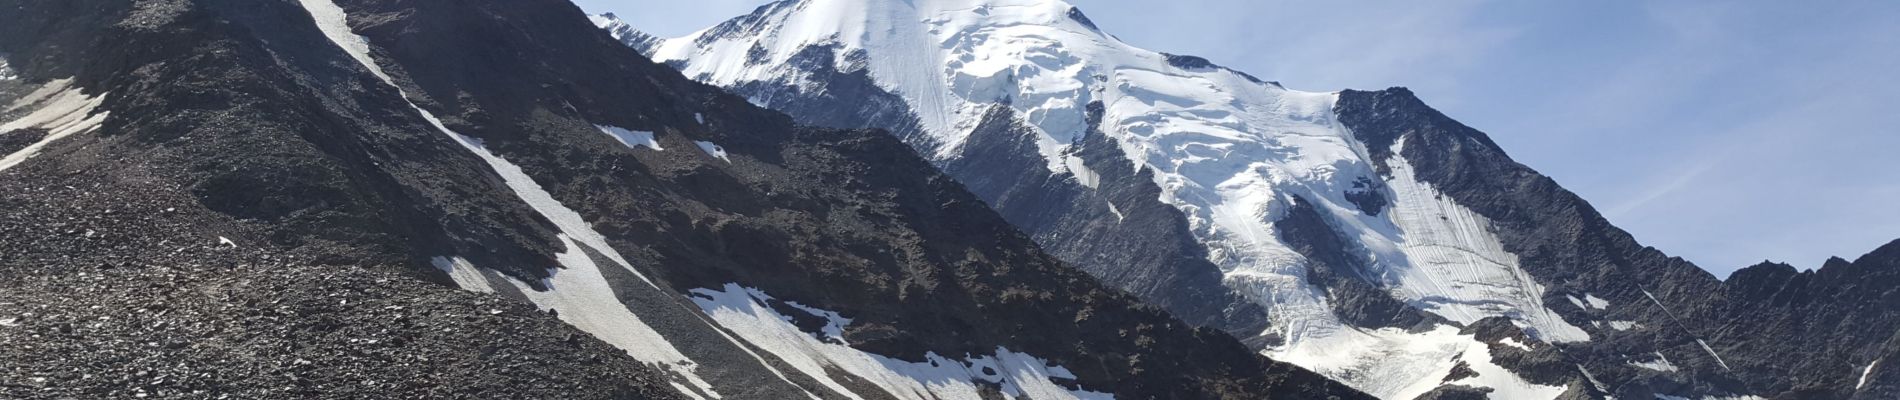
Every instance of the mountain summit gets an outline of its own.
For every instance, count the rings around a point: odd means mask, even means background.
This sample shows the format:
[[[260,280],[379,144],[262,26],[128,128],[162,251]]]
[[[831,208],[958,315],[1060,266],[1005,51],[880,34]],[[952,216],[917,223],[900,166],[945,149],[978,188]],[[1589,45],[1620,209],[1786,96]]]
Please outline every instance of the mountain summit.
[[[1512,160],[1485,135],[1433,110],[1406,89],[1300,93],[1196,57],[1145,51],[1115,40],[1070,4],[1057,1],[815,0],[778,2],[687,38],[655,39],[607,14],[590,18],[567,0],[0,0],[0,398],[1102,399],[1600,399],[1693,398],[1893,399],[1900,396],[1900,242],[1808,272],[1773,263],[1743,269],[1725,281],[1634,241],[1553,181]]]
[[[0,152],[0,398],[285,398],[836,399],[1367,398],[1364,394],[1305,370],[1251,353],[1239,340],[1171,318],[1050,255],[901,142],[877,131],[810,128],[641,57],[564,0],[0,0]]]
[[[1856,393],[1852,368],[1835,366],[1791,378],[1776,350],[1781,344],[1811,340],[1833,343],[1796,357],[1805,363],[1871,365],[1887,335],[1856,332],[1735,332],[1732,327],[1768,315],[1800,316],[1802,312],[1727,293],[1725,283],[1690,264],[1637,244],[1573,194],[1510,158],[1485,135],[1432,110],[1405,89],[1303,93],[1198,58],[1139,49],[1106,33],[1072,5],[1058,0],[786,0],[684,37],[628,44],[702,82],[720,85],[809,125],[880,129],[901,138],[1058,256],[1189,321],[1228,332],[1277,360],[1290,361],[1389,400],[1487,393],[1494,398],[1542,398],[1771,395],[1817,391],[1843,397]],[[1885,312],[1864,323],[1890,333],[1900,320]],[[1859,299],[1832,304],[1828,313],[1855,312]]]

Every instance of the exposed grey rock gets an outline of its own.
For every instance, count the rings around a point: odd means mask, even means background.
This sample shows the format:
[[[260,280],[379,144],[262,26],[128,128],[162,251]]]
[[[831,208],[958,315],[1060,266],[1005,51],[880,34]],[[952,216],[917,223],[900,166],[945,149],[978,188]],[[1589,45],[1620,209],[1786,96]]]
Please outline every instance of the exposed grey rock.
[[[1343,92],[1336,112],[1380,160],[1403,156],[1422,180],[1490,220],[1507,250],[1518,255],[1524,268],[1548,288],[1545,301],[1566,319],[1576,322],[1590,321],[1591,342],[1561,344],[1566,360],[1590,370],[1620,397],[1754,394],[1772,397],[1847,398],[1863,367],[1879,356],[1879,347],[1900,327],[1899,274],[1900,245],[1890,244],[1852,263],[1835,258],[1816,271],[1798,272],[1784,265],[1765,264],[1741,270],[1724,282],[1688,262],[1642,245],[1603,218],[1588,203],[1537,172],[1512,160],[1488,137],[1433,110],[1403,88],[1375,92]],[[1631,358],[1662,354],[1683,371],[1666,373],[1630,366]],[[1606,311],[1571,307],[1563,296],[1599,296],[1613,305]],[[1613,329],[1611,321],[1635,322],[1643,329]],[[1390,145],[1404,136],[1404,154],[1390,154]]]
[[[1073,368],[1072,387],[1132,398],[1366,398],[1362,394],[1298,368],[1257,356],[1233,338],[1174,319],[1054,258],[900,141],[880,132],[805,127],[639,57],[564,0],[340,1],[353,31],[368,38],[376,62],[402,90],[387,86],[322,36],[298,2],[286,0],[186,0],[132,4],[108,0],[2,1],[0,51],[17,54],[23,77],[36,83],[70,75],[89,93],[107,93],[102,133],[63,139],[31,162],[0,174],[0,205],[37,211],[8,215],[0,295],[45,303],[49,313],[20,316],[22,332],[52,332],[51,349],[114,348],[101,359],[57,359],[19,347],[0,349],[7,387],[29,397],[204,394],[435,397],[611,398],[669,397],[676,372],[650,367],[515,300],[555,272],[554,255],[577,251],[598,261],[607,249],[623,254],[660,288],[648,290],[632,270],[602,269],[617,299],[697,362],[702,373],[729,398],[843,397],[800,373],[778,378],[785,361],[722,338],[682,293],[734,282],[852,318],[844,338],[857,350],[915,362],[928,353],[980,356],[1006,347]],[[552,197],[588,220],[612,249],[564,246],[556,227],[522,201],[485,162],[430,126],[411,102],[519,168]],[[494,271],[489,282],[532,282],[488,296],[455,292],[429,259],[457,255]],[[595,123],[652,131],[667,151],[629,148],[600,133]],[[79,319],[103,316],[139,323],[95,331]],[[106,277],[78,293],[71,273],[89,268]],[[730,156],[719,160],[693,150],[697,141],[717,142]],[[114,379],[104,384],[68,385],[86,374]],[[154,325],[189,327],[174,334],[144,335]],[[174,366],[228,363],[207,371]],[[213,349],[240,353],[212,361]]]

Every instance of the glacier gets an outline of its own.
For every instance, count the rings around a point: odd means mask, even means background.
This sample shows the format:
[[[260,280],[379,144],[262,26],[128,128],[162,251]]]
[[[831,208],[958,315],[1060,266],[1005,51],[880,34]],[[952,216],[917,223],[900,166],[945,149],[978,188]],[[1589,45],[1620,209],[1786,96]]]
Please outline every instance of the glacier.
[[[1332,113],[1339,93],[1297,91],[1198,59],[1140,49],[1103,32],[1067,2],[1052,0],[785,0],[765,5],[752,15],[681,37],[659,41],[646,51],[651,58],[678,66],[688,77],[725,88],[761,82],[800,88],[817,88],[816,78],[789,62],[809,47],[835,47],[833,65],[865,71],[884,90],[902,97],[930,139],[917,151],[939,162],[961,158],[962,145],[990,107],[1004,104],[1036,132],[1035,146],[1050,174],[1066,175],[1092,189],[1101,178],[1072,154],[1093,127],[1109,137],[1137,170],[1150,172],[1161,193],[1156,200],[1180,210],[1208,259],[1220,267],[1225,284],[1266,308],[1273,324],[1263,335],[1285,338],[1264,353],[1318,371],[1385,398],[1400,398],[1437,385],[1448,359],[1488,357],[1476,340],[1453,332],[1358,328],[1334,316],[1326,293],[1307,278],[1308,260],[1281,239],[1274,226],[1296,202],[1312,202],[1336,230],[1349,237],[1370,269],[1373,282],[1407,304],[1462,325],[1490,317],[1507,317],[1534,339],[1553,343],[1590,341],[1589,334],[1556,314],[1544,302],[1545,288],[1529,276],[1493,234],[1488,221],[1416,179],[1401,155],[1381,160],[1342,125]],[[1373,179],[1388,185],[1389,210],[1364,210],[1347,195]],[[1518,382],[1472,382],[1500,391],[1540,398],[1554,397],[1549,390],[1527,388]],[[1100,126],[1090,127],[1086,109],[1098,102],[1104,109]],[[597,16],[602,27],[625,24]],[[1383,154],[1400,154],[1402,142]]]
[[[705,288],[692,290],[693,301],[718,324],[788,363],[795,369],[817,380],[826,387],[853,399],[863,398],[846,383],[832,377],[831,370],[838,370],[862,380],[897,398],[921,400],[945,398],[964,399],[982,398],[983,384],[1000,386],[1001,392],[1011,398],[1087,400],[1105,400],[1114,398],[1111,394],[1064,387],[1055,380],[1073,380],[1076,376],[1067,369],[1030,355],[999,348],[990,356],[950,357],[929,353],[924,362],[912,362],[859,351],[843,343],[841,332],[851,322],[837,313],[787,302],[786,306],[828,320],[821,337],[807,333],[791,323],[792,317],[781,314],[766,303],[777,299],[760,290],[730,283],[718,289]]]

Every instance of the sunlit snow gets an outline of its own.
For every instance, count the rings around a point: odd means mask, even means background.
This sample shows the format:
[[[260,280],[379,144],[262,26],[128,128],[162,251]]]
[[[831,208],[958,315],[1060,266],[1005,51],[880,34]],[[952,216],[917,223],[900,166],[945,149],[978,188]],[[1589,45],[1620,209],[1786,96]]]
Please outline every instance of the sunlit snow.
[[[715,398],[720,397],[706,381],[696,374],[697,364],[681,353],[656,331],[644,323],[621,303],[583,246],[604,256],[657,290],[658,286],[636,269],[576,212],[562,205],[518,167],[487,150],[479,140],[452,131],[430,112],[410,102],[409,106],[433,127],[486,162],[517,196],[559,229],[565,250],[556,257],[563,269],[550,271],[551,276],[542,283],[550,289],[538,292],[523,282],[511,281],[530,300],[543,308],[558,310],[562,320],[628,352],[634,358],[660,366],[680,375],[703,393]],[[300,0],[324,34],[385,83],[408,97],[369,55],[369,42],[349,29],[344,11],[330,0]],[[465,260],[436,261],[438,268],[448,268],[459,285],[474,272],[452,270],[471,267]]]
[[[811,0],[768,4],[742,35],[718,36],[712,29],[662,43],[651,52],[657,60],[679,62],[687,76],[724,87],[759,82],[813,87],[791,59],[809,46],[839,46],[834,66],[863,69],[885,90],[903,97],[939,147],[918,149],[937,160],[957,157],[964,141],[991,105],[1006,104],[1037,132],[1037,147],[1051,173],[1068,174],[1085,187],[1097,187],[1104,180],[1071,154],[1087,127],[1086,105],[1099,101],[1105,108],[1100,128],[1138,169],[1151,173],[1161,192],[1157,199],[1182,211],[1192,231],[1225,274],[1224,283],[1267,308],[1275,333],[1287,343],[1268,352],[1388,398],[1413,382],[1435,385],[1439,377],[1419,373],[1450,360],[1473,342],[1431,333],[1367,330],[1348,326],[1333,315],[1325,295],[1307,281],[1305,258],[1281,241],[1274,227],[1297,197],[1310,204],[1361,245],[1382,286],[1409,303],[1462,324],[1493,316],[1509,317],[1538,340],[1555,343],[1588,340],[1590,335],[1554,314],[1543,302],[1543,286],[1526,274],[1490,230],[1490,222],[1414,178],[1403,159],[1382,160],[1393,166],[1391,210],[1372,217],[1344,197],[1357,181],[1380,178],[1368,151],[1332,115],[1338,94],[1293,91],[1225,69],[1172,63],[1168,55],[1133,47],[1072,17],[1073,6],[1052,0]],[[1607,307],[1607,301],[1578,299],[1578,303]],[[857,50],[869,57],[848,59]]]
[[[1608,301],[1597,297],[1592,294],[1586,293],[1584,300],[1592,307],[1601,310],[1607,310],[1610,305]]]
[[[825,387],[854,399],[883,398],[885,394],[902,399],[980,399],[980,382],[999,385],[1009,398],[1060,399],[1111,399],[1109,394],[1066,388],[1051,379],[1072,380],[1076,378],[1069,370],[1030,355],[997,348],[994,355],[951,357],[930,353],[927,362],[915,363],[868,353],[804,332],[788,321],[793,318],[780,314],[765,303],[775,299],[761,291],[731,283],[719,289],[694,289],[693,300],[720,325],[791,365],[796,370],[816,379]],[[850,321],[834,312],[793,304],[796,309],[829,320],[823,336],[836,338]],[[853,389],[852,381],[868,383],[883,393],[869,396]],[[853,377],[845,380],[830,371],[840,371]]]
[[[1862,389],[1866,386],[1871,375],[1875,368],[1879,364],[1879,360],[1869,363],[1863,370],[1857,383],[1856,390]]]
[[[695,141],[696,145],[704,152],[710,156],[730,163],[731,161],[725,149],[718,145],[711,142],[703,141]]]
[[[654,132],[646,131],[635,131],[613,126],[603,125],[595,125],[601,132],[608,135],[629,148],[646,147],[653,150],[659,151],[663,150],[655,139]]]
[[[26,115],[0,124],[0,134],[8,134],[21,129],[44,129],[48,132],[43,138],[21,149],[0,158],[0,171],[5,171],[39,154],[42,149],[56,141],[75,134],[92,132],[98,129],[110,113],[105,111],[94,112],[104,102],[105,94],[86,95],[67,78],[48,82],[34,91],[8,105],[0,115],[15,115],[22,112]]]
[[[1505,337],[1500,340],[1500,344],[1520,349],[1526,351],[1533,351],[1533,348],[1528,345],[1518,341],[1514,338],[1510,337]]]
[[[1654,359],[1637,360],[1633,359],[1628,362],[1630,365],[1642,368],[1663,372],[1675,372],[1680,369],[1659,352],[1654,352]]]

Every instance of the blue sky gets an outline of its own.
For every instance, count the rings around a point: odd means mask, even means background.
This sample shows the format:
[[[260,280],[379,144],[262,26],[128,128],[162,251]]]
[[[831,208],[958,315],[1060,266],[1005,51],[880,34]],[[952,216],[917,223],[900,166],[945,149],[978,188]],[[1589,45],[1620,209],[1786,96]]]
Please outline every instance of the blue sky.
[[[1071,0],[1107,31],[1131,43],[1157,51],[1196,55],[1301,90],[1375,89],[1406,85],[1448,115],[1487,132],[1515,157],[1583,196],[1642,243],[1690,260],[1719,275],[1767,259],[1813,269],[1829,256],[1853,258],[1900,236],[1900,28],[1900,2],[1863,0],[1816,2],[1754,1],[1631,1],[1531,2],[1500,0],[1384,1],[1174,0],[1159,8],[1154,2],[1123,0]],[[643,30],[662,36],[678,36],[752,10],[763,0],[576,0],[590,12],[613,11]]]

